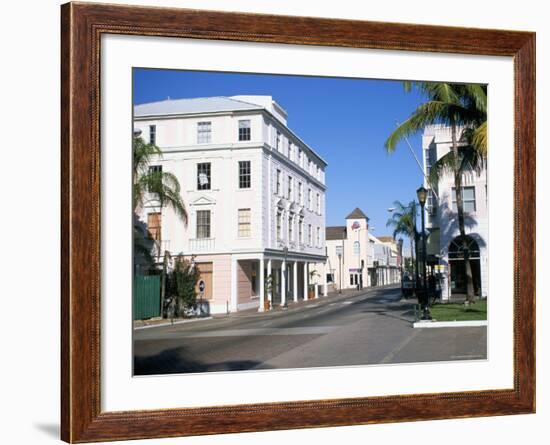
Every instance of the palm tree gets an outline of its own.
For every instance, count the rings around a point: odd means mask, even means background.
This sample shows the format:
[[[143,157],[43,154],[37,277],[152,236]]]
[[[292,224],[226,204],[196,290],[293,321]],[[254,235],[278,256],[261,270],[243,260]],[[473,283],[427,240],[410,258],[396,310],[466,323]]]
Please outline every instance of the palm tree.
[[[162,158],[162,152],[155,144],[146,144],[141,137],[135,137],[134,142],[133,165],[133,200],[134,212],[142,207],[147,193],[152,194],[159,202],[161,208],[165,206],[170,207],[175,211],[176,215],[186,222],[187,220],[187,213],[181,195],[181,188],[178,180],[172,173],[149,169],[150,164],[152,159]]]
[[[134,251],[142,256],[150,264],[152,259],[149,248],[153,243],[150,234],[143,230],[136,216],[139,210],[144,206],[147,196],[154,196],[159,204],[160,208],[169,207],[173,209],[178,217],[185,223],[187,222],[187,212],[181,196],[181,188],[176,176],[171,173],[149,168],[152,161],[156,159],[162,158],[162,152],[156,145],[145,143],[141,137],[134,137],[133,150],[133,194],[134,226]]]
[[[463,244],[467,289],[467,302],[474,301],[474,295],[472,273],[469,257],[467,240],[465,231],[463,201],[462,196],[462,174],[468,166],[481,165],[478,161],[485,159],[487,148],[487,90],[486,86],[474,84],[460,84],[425,82],[404,82],[405,90],[409,91],[414,87],[428,99],[419,106],[408,118],[395,129],[385,142],[387,152],[392,153],[401,139],[421,131],[429,124],[444,124],[451,127],[451,154],[440,165],[438,171],[448,170],[453,174],[456,193],[458,223],[460,235]],[[458,147],[461,140],[465,143],[466,148]],[[428,178],[430,184],[434,185],[433,178]]]
[[[418,259],[414,252],[416,249],[418,237],[418,233],[416,229],[417,204],[414,200],[405,205],[399,201],[394,201],[393,206],[396,209],[392,212],[392,216],[387,220],[386,227],[393,227],[393,236],[395,239],[397,235],[403,235],[409,238],[410,243],[411,255],[412,260],[415,265],[415,273],[416,281],[418,281]]]

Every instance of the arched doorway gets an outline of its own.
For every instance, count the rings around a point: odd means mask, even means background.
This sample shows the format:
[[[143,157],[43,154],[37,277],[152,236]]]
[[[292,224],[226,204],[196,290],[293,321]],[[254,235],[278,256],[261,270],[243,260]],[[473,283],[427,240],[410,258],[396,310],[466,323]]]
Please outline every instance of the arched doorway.
[[[459,236],[452,240],[449,246],[449,251],[448,256],[450,269],[451,285],[451,294],[456,295],[467,294],[467,286],[465,268],[463,239]],[[480,252],[478,243],[471,236],[465,236],[468,249],[470,262],[472,273],[472,278],[475,295],[479,296],[481,288]]]

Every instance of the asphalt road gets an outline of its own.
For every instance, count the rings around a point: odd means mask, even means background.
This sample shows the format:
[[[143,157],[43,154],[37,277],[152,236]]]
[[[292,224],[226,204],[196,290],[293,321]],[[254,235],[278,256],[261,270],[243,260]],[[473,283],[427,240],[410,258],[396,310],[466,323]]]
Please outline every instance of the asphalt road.
[[[436,361],[471,360],[486,359],[486,327],[468,327],[421,329],[412,329],[414,314],[412,301],[400,302],[400,288],[387,288],[372,288],[355,295],[329,296],[291,306],[287,310],[262,313],[251,311],[200,321],[134,330],[134,374],[139,375],[265,369],[297,368]]]

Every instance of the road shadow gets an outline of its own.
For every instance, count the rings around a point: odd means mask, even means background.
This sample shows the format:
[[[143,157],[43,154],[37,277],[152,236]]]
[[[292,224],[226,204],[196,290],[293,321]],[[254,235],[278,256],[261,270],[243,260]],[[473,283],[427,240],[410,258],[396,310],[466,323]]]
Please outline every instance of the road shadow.
[[[400,313],[396,313],[395,309],[384,309],[370,309],[361,311],[364,313],[371,314],[375,314],[403,321],[410,322],[414,322],[414,310],[410,309]]]
[[[256,360],[230,360],[218,362],[205,362],[194,359],[186,355],[185,347],[178,347],[165,350],[157,354],[148,356],[134,356],[134,376],[144,375],[211,372],[236,371],[249,370],[263,363]]]

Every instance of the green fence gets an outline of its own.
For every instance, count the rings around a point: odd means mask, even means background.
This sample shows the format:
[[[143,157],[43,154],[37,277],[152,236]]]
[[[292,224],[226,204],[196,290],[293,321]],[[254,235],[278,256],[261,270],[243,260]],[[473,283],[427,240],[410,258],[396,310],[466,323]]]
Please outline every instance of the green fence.
[[[134,277],[133,302],[133,319],[138,320],[161,316],[160,299],[160,275],[154,275],[146,276],[138,275]]]

